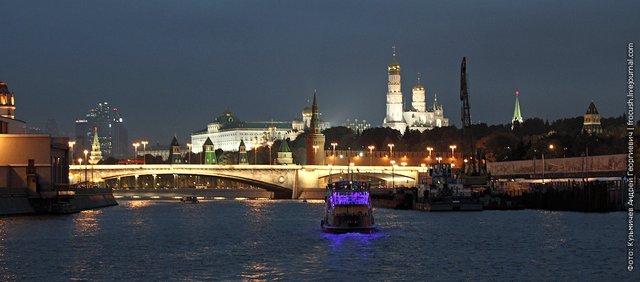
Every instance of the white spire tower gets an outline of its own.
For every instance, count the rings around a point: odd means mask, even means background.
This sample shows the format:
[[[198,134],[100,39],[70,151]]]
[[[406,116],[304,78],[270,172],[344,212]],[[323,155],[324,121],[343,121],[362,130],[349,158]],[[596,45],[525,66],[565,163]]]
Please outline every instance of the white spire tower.
[[[412,106],[415,111],[420,112],[426,112],[426,92],[425,88],[421,83],[421,77],[419,72],[417,75],[417,82],[415,86],[413,87],[412,92]]]
[[[388,87],[386,109],[386,115],[383,126],[396,129],[403,133],[407,125],[403,121],[403,98],[401,88],[400,66],[396,58],[396,47],[393,45],[393,55],[391,63],[388,66]]]

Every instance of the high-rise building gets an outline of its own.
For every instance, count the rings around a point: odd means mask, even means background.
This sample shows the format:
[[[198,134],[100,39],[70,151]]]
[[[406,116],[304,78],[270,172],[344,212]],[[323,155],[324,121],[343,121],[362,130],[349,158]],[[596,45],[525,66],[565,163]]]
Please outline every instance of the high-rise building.
[[[517,122],[518,123],[521,124],[523,123],[523,119],[521,114],[519,100],[519,91],[517,91],[515,92],[516,96],[516,100],[515,103],[514,112],[512,120],[512,131],[515,127]]]
[[[443,107],[437,103],[437,96],[434,94],[434,102],[430,110],[426,104],[426,89],[422,83],[420,74],[418,74],[416,85],[412,89],[412,100],[411,107],[407,109],[404,108],[404,103],[401,85],[400,65],[397,60],[396,51],[394,46],[392,60],[388,67],[388,91],[386,97],[386,116],[383,121],[383,127],[389,127],[397,130],[404,134],[407,127],[411,130],[416,130],[423,131],[432,129],[436,127],[448,126],[448,118],[444,118]]]
[[[77,149],[73,152],[81,152],[84,150],[91,150],[91,148],[94,132],[94,127],[99,133],[98,139],[103,158],[113,157],[116,158],[124,158],[129,156],[130,150],[128,131],[124,125],[124,121],[117,108],[112,107],[106,102],[98,103],[96,107],[88,111],[84,118],[76,120],[75,125],[75,131],[76,143]]]
[[[582,133],[591,134],[597,134],[602,133],[601,120],[600,122],[601,117],[593,101],[592,100],[584,116]]]

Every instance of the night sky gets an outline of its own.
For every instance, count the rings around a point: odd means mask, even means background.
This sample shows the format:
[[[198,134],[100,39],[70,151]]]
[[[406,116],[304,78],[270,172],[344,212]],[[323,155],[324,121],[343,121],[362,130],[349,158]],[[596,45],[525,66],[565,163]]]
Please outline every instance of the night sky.
[[[202,129],[227,107],[242,120],[290,120],[298,116],[315,89],[324,119],[338,126],[348,118],[364,119],[379,127],[385,115],[386,67],[391,59],[391,46],[397,46],[406,105],[410,105],[411,89],[420,71],[430,107],[435,92],[452,124],[460,125],[459,70],[461,58],[466,55],[470,89],[472,121],[494,124],[510,122],[513,112],[515,90],[520,89],[522,116],[550,119],[583,115],[592,99],[603,116],[620,116],[624,111],[626,42],[640,43],[640,1],[476,1],[295,1],[50,1],[0,1],[0,81],[5,81],[16,95],[16,117],[41,127],[47,119],[54,118],[65,133],[72,134],[74,121],[98,102],[107,101],[121,110],[132,139],[142,138],[167,144],[175,132],[184,139],[192,131]]]

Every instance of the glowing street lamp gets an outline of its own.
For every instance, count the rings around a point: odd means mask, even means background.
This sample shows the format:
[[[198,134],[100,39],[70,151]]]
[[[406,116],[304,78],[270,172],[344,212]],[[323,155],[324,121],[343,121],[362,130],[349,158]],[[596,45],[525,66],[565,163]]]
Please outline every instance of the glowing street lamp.
[[[191,163],[191,154],[192,144],[190,143],[185,144],[187,145],[188,149],[188,163]]]
[[[268,141],[267,144],[269,148],[269,165],[272,165],[272,157],[271,159],[272,153],[272,147],[273,143],[272,141]]]
[[[335,152],[336,150],[336,146],[339,144],[335,142],[333,142],[330,144],[332,147],[333,152],[332,156],[333,160],[332,159],[333,163],[331,164],[335,165],[335,160],[336,156]]]
[[[140,145],[140,143],[136,143],[138,142],[132,144],[134,148],[134,159],[137,159],[137,149]]]
[[[78,162],[81,167],[82,165],[83,158],[82,160],[82,158],[78,158]],[[81,180],[80,183],[82,183],[82,179],[79,180]]]
[[[148,143],[148,141],[142,141],[140,142],[143,146],[143,164],[146,164],[146,146]]]
[[[374,148],[375,150],[375,146],[371,145],[367,147],[369,149],[370,153],[370,166],[372,166],[372,162],[373,156],[372,152]]]
[[[388,146],[390,150],[390,158],[393,158],[393,147],[396,145],[392,144],[388,144]]]
[[[542,184],[545,184],[545,162],[544,153],[544,149],[541,150],[542,166]],[[547,146],[549,150],[552,150],[556,147],[552,144],[551,144]]]
[[[431,158],[432,154],[432,151],[435,149],[432,147],[428,147],[426,148],[429,153],[428,158]]]
[[[392,167],[392,188],[395,188],[395,165],[396,161],[395,160],[391,160],[390,163]]]
[[[457,147],[456,145],[450,145],[449,148],[450,148],[452,152],[452,157],[450,158],[454,159],[455,158],[454,156],[454,152]]]
[[[85,162],[85,167],[84,171],[85,176],[84,178],[85,182],[88,181],[87,174],[87,165],[88,161]],[[83,152],[85,157],[85,160],[87,160],[87,156],[89,152],[88,150],[84,150]]]
[[[438,162],[439,164],[441,162],[442,158],[443,157],[436,157],[436,159]]]
[[[71,160],[71,164],[72,166],[74,161],[73,156],[73,148],[76,143],[75,141],[69,141],[68,143],[70,150],[70,157],[69,159]]]
[[[253,143],[254,147],[253,146],[254,154],[254,165],[257,165],[257,152],[259,145],[258,139],[256,138],[255,138]]]

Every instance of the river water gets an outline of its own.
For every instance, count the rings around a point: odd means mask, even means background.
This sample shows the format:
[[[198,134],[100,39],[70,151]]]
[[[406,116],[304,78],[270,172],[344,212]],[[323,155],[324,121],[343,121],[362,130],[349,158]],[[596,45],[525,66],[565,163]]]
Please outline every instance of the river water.
[[[0,218],[0,280],[30,280],[47,281],[70,280],[277,280],[385,280],[424,281],[458,280],[477,281],[513,280],[640,281],[640,269],[630,273],[626,271],[625,225],[626,215],[622,213],[589,214],[585,213],[537,211],[532,210],[435,213],[380,209],[375,210],[376,220],[382,231],[368,235],[355,234],[333,235],[322,233],[319,224],[323,214],[323,203],[305,203],[294,201],[241,201],[227,200],[185,204],[169,201],[123,200],[119,206],[62,216],[39,216]]]

